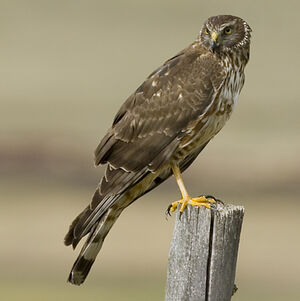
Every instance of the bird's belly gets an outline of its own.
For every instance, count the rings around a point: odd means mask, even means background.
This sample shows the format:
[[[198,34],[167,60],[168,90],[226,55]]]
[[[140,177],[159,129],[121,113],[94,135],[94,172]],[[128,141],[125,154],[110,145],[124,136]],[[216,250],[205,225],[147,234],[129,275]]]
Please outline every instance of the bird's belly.
[[[192,133],[189,143],[182,145],[181,147],[188,152],[191,152],[196,149],[200,147],[211,139],[222,129],[229,117],[229,114],[225,114],[219,115],[215,114],[208,117],[206,117],[202,120],[200,122],[200,127],[199,131]]]
[[[235,97],[228,100],[228,98],[223,98],[219,105],[218,104],[216,109],[199,120],[193,128],[187,135],[181,144],[174,156],[175,161],[182,159],[197,149],[202,146],[210,140],[222,129],[226,122],[229,118],[231,114],[238,95],[233,96]]]
[[[202,146],[214,137],[223,127],[230,116],[236,104],[244,82],[244,74],[237,68],[226,80],[219,94],[215,99],[212,105],[205,115],[200,117],[198,120],[191,125],[175,155],[174,158],[178,160],[182,159],[195,150]]]
[[[229,118],[231,111],[230,113],[226,113],[218,115],[219,114],[215,114],[207,118],[207,120],[205,120],[204,119],[202,128],[200,129],[198,133],[196,133],[194,138],[196,146],[197,147],[202,145],[212,138],[222,129],[226,122]]]

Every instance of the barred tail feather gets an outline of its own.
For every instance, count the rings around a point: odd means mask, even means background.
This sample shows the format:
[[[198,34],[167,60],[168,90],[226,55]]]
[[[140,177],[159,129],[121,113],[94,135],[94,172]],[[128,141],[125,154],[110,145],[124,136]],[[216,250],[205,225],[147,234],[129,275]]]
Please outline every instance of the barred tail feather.
[[[99,221],[91,230],[89,236],[82,249],[78,257],[73,266],[68,278],[69,282],[75,285],[79,285],[84,282],[99,252],[106,236],[117,219],[122,212],[123,208],[117,208],[111,207],[107,212]]]

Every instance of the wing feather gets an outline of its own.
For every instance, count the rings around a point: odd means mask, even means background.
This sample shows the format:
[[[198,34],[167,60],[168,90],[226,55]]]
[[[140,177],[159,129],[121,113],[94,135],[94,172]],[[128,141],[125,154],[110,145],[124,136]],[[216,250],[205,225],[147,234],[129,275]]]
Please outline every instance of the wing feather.
[[[115,117],[112,127],[96,149],[95,154],[95,164],[103,164],[109,162],[116,168],[122,168],[127,171],[137,172],[146,167],[154,171],[170,158],[175,150],[179,140],[183,138],[185,133],[189,128],[189,124],[205,114],[212,104],[217,91],[225,76],[224,69],[217,61],[212,54],[208,53],[201,48],[188,47],[151,74],[146,80],[124,103]],[[155,164],[152,162],[160,162]]]

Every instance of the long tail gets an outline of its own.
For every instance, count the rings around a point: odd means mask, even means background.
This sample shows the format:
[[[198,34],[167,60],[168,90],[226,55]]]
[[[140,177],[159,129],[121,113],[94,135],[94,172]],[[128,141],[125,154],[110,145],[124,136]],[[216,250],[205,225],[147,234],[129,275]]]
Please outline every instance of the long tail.
[[[133,173],[131,174],[122,170],[110,170],[108,166],[105,176],[102,179],[98,188],[95,192],[91,203],[83,212],[78,215],[72,223],[65,237],[65,245],[72,245],[74,249],[81,239],[88,234],[87,239],[78,257],[73,266],[68,279],[72,284],[79,285],[84,282],[101,248],[105,238],[113,225],[123,210],[143,193],[143,182],[148,174],[152,177],[146,182],[146,186],[148,186],[153,176],[150,172]],[[105,184],[110,189],[116,185],[118,179],[129,175],[130,179],[129,185],[126,181],[123,190],[113,193],[105,191]],[[108,180],[110,180],[110,188],[108,185]]]
[[[68,281],[75,285],[79,285],[83,283],[87,276],[101,248],[105,238],[113,225],[124,209],[135,200],[159,185],[167,179],[172,174],[171,169],[168,169],[155,178],[150,177],[150,181],[145,178],[141,178],[149,183],[138,188],[140,179],[138,179],[135,187],[137,191],[127,194],[124,192],[120,194],[109,197],[104,197],[99,193],[99,189],[96,190],[92,202],[83,212],[78,215],[71,225],[67,234],[65,237],[65,245],[72,245],[74,249],[78,243],[85,235],[89,233],[89,235],[78,257],[73,266],[68,278]],[[185,158],[180,164],[181,173],[190,165],[206,145],[206,144],[190,155]]]
[[[121,213],[123,209],[119,207],[113,206],[107,211],[97,223],[93,226],[87,239],[78,257],[73,266],[68,278],[68,281],[73,284],[78,285],[82,284],[86,278],[101,248],[103,243],[106,236],[117,219]]]

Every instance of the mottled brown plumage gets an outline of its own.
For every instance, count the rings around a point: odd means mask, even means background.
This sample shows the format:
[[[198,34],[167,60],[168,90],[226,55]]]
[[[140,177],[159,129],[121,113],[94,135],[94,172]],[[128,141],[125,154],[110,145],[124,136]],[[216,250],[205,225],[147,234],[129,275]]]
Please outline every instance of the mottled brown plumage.
[[[73,267],[69,277],[71,283],[79,285],[84,281],[97,255],[108,232],[122,211],[135,200],[161,183],[172,175],[172,164],[179,166],[181,172],[188,168],[197,156],[208,143],[222,128],[232,112],[244,82],[244,68],[249,58],[250,28],[247,23],[238,17],[223,15],[209,18],[204,24],[196,41],[154,71],[126,101],[116,115],[112,126],[101,141],[95,152],[95,165],[107,164],[107,168],[98,188],[95,193],[91,203],[73,222],[65,238],[65,244],[76,246],[82,237],[90,233]]]

